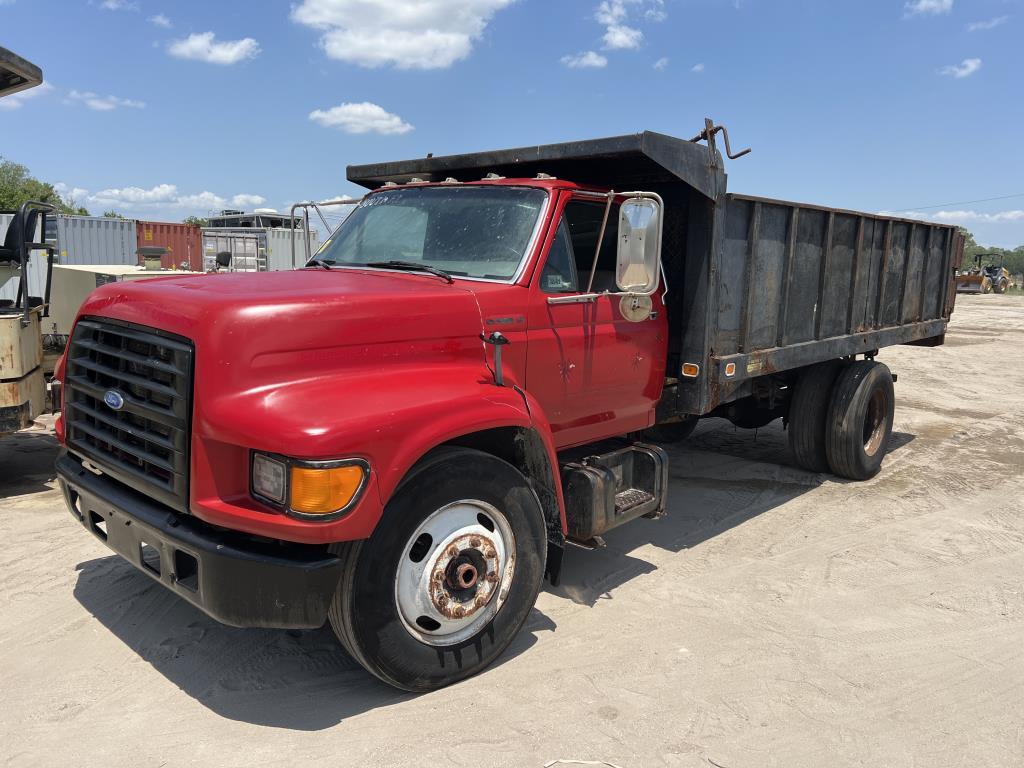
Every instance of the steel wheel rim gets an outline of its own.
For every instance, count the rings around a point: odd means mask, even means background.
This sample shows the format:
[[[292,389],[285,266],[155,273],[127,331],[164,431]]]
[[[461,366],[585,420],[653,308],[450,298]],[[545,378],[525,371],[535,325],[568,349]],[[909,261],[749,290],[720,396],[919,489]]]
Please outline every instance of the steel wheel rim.
[[[868,402],[866,410],[863,430],[864,450],[868,456],[874,456],[880,448],[885,432],[885,425],[887,418],[885,393],[878,388],[872,395]]]
[[[461,500],[444,506],[429,515],[416,529],[402,548],[395,578],[395,600],[402,623],[411,635],[425,644],[436,646],[449,646],[463,642],[476,634],[493,619],[507,598],[515,571],[515,539],[507,518],[491,504],[478,500]]]

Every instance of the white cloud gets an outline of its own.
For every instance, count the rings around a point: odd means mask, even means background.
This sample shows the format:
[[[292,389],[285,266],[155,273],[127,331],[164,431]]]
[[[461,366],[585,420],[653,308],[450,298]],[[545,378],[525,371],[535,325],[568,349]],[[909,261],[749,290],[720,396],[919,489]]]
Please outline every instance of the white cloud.
[[[632,10],[643,10],[643,18],[648,21],[655,22],[663,21],[667,16],[664,10],[664,0],[603,0],[596,8],[594,19],[606,28],[603,37],[604,47],[609,50],[636,49],[640,47],[644,38],[643,32],[635,27],[627,24]]]
[[[959,79],[968,77],[979,71],[982,65],[982,60],[979,58],[969,58],[964,60],[958,65],[949,65],[944,67],[939,70],[940,74],[950,76]]]
[[[320,45],[329,58],[350,62],[368,68],[391,66],[401,69],[433,69],[446,68],[468,56],[495,14],[515,0],[303,0],[291,10],[292,20],[321,32]]]
[[[148,19],[149,22],[156,26],[164,28],[169,28],[173,26],[172,23],[168,17],[161,13],[153,16]]]
[[[242,208],[259,206],[266,202],[266,198],[260,195],[248,194],[243,193],[234,195],[230,201],[233,206]]]
[[[564,56],[560,59],[561,63],[571,68],[603,68],[607,66],[608,61],[606,57],[593,51],[586,51],[575,55],[568,55]]]
[[[180,207],[189,210],[220,210],[226,207],[227,201],[225,198],[208,191],[204,191],[197,194],[180,196],[176,199],[175,204]]]
[[[101,190],[90,198],[105,202],[131,204],[154,203],[166,203],[175,201],[178,197],[176,185],[166,183],[157,185],[147,190],[139,187],[132,186],[121,188],[110,188]]]
[[[14,93],[0,99],[0,110],[5,110],[12,111],[21,108],[25,102],[48,93],[54,89],[49,83],[45,81],[36,87]]]
[[[378,105],[369,102],[344,103],[326,110],[315,110],[309,114],[309,119],[325,127],[338,128],[348,133],[361,134],[372,132],[386,135],[407,133],[413,130],[413,126],[405,122],[398,116],[388,112]]]
[[[931,220],[939,223],[964,226],[974,226],[1003,225],[1024,224],[1024,210],[1015,209],[990,213],[971,210],[960,210],[918,211],[880,211],[879,214],[885,216],[897,216],[903,218]]]
[[[949,14],[953,7],[954,0],[912,0],[905,3],[905,16]]]
[[[190,194],[182,194],[175,184],[161,183],[149,188],[134,186],[104,189],[92,194],[88,189],[70,186],[62,181],[53,186],[63,198],[73,200],[93,211],[103,210],[112,208],[128,214],[176,220],[187,214],[201,214],[226,208],[229,203],[229,198],[207,190]],[[255,194],[239,193],[230,198],[230,204],[236,207],[256,206],[266,202],[264,197]]]
[[[669,63],[669,59],[666,57],[662,57],[655,62],[653,66],[655,69],[660,71],[665,69]]]
[[[968,24],[967,29],[970,32],[991,30],[1003,24],[1009,20],[1009,16],[1004,15],[987,20],[973,22]]]
[[[222,65],[230,65],[257,56],[261,49],[256,40],[251,38],[227,41],[216,41],[214,32],[194,33],[185,38],[173,41],[167,49],[172,56],[184,59],[197,60]]]
[[[1024,221],[1024,210],[1010,210],[993,213],[983,213],[970,210],[953,210],[949,211],[939,211],[930,215],[930,218],[947,223],[964,223],[977,222],[992,223]]]
[[[100,5],[101,8],[105,10],[117,11],[122,10],[138,10],[138,4],[129,0],[103,0]]]
[[[607,27],[603,39],[606,49],[635,49],[639,48],[643,40],[643,34],[640,30],[623,25],[612,25]]]
[[[699,74],[705,71],[705,63],[697,63],[691,67],[690,71],[694,73],[698,73]]]
[[[68,93],[68,102],[82,102],[90,109],[97,111],[110,111],[121,108],[145,109],[145,102],[117,97],[112,95],[102,96],[90,91],[84,92],[73,90]]]
[[[644,17],[649,20],[655,22],[662,22],[667,18],[667,14],[663,8],[663,2],[659,2],[653,7],[647,9],[644,14]]]
[[[80,187],[71,187],[63,182],[59,182],[53,185],[56,190],[62,199],[78,203],[88,196],[88,190]]]

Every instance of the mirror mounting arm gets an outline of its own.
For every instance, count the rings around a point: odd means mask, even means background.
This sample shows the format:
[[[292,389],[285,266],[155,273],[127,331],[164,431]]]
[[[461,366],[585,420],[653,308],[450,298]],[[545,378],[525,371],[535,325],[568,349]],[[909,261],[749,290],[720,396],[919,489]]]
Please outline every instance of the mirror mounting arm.
[[[602,222],[589,276],[586,293],[591,295],[593,288],[593,283],[596,272],[596,268],[603,242],[610,210],[616,194],[614,190],[610,190],[607,194],[607,200],[603,216]]]

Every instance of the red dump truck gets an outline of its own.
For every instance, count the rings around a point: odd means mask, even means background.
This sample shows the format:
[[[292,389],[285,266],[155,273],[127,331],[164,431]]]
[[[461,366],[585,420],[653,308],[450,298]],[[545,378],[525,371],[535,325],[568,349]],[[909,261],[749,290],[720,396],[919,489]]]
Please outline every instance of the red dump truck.
[[[667,511],[668,459],[658,440],[684,437],[701,416],[722,416],[747,429],[785,419],[796,465],[859,480],[878,472],[894,420],[893,375],[874,355],[889,344],[941,345],[953,305],[962,238],[953,227],[727,193],[717,126],[709,125],[698,138],[683,140],[651,132],[598,140],[349,167],[349,179],[371,190],[303,269],[273,274],[218,274],[98,288],[82,307],[57,375],[62,393],[60,483],[74,518],[136,567],[222,623],[243,627],[316,628],[329,621],[346,650],[379,679],[406,690],[431,690],[474,674],[493,662],[523,625],[546,576],[555,583],[567,543],[593,546],[612,527]]]

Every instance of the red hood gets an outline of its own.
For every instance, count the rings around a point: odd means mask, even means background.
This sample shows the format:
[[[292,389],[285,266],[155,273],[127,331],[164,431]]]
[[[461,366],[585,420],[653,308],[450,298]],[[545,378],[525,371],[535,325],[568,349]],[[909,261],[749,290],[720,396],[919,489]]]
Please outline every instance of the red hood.
[[[482,326],[478,307],[472,292],[427,275],[350,269],[308,270],[276,272],[219,274],[112,283],[93,292],[81,308],[81,314],[96,314],[159,328],[193,339],[220,333],[236,333],[244,337],[270,324],[287,324],[286,347],[366,343],[427,338],[463,333],[479,334]]]
[[[80,309],[80,315],[97,315],[161,329],[191,339],[196,347],[196,368],[216,369],[226,389],[236,392],[291,379],[340,372],[338,368],[376,366],[395,362],[466,354],[483,355],[478,337],[483,327],[475,294],[463,287],[421,274],[343,269],[280,272],[220,274],[112,283],[94,291]]]

